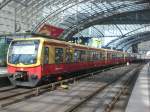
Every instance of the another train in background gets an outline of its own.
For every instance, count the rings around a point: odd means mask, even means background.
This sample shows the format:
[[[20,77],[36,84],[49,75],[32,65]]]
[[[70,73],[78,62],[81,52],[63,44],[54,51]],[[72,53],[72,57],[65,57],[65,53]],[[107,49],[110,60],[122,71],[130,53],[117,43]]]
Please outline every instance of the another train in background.
[[[0,37],[0,67],[4,67],[8,64],[6,63],[7,61],[6,60],[8,47],[10,43],[12,40],[12,39],[4,37]]]

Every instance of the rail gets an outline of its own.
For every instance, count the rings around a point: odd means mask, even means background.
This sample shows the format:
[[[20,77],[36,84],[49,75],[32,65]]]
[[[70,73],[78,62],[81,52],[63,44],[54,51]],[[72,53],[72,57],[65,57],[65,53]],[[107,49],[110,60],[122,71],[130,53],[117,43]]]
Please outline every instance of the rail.
[[[91,73],[84,74],[76,77],[74,77],[67,79],[52,83],[38,87],[28,90],[27,90],[23,92],[19,92],[15,94],[10,95],[8,96],[0,97],[0,101],[7,100],[7,99],[16,97],[21,95],[25,95],[20,99],[17,98],[13,100],[3,104],[0,104],[0,107],[4,107],[9,105],[15,103],[19,102],[31,97],[40,95],[41,94],[47,91],[53,90],[58,86],[63,84],[64,83],[70,82],[75,83],[76,83],[76,81],[85,77],[90,77],[90,76],[92,77],[97,74],[101,72],[116,68],[121,67],[119,66],[114,66],[116,67],[112,67],[97,71],[95,71]],[[101,90],[96,90],[99,91]]]
[[[78,110],[76,109],[78,109],[84,104],[95,96],[109,86],[122,78],[124,75],[123,75],[118,78],[114,80],[107,84],[106,84],[95,91],[93,93],[89,95],[78,103],[72,106],[65,111],[66,112],[77,112]],[[104,112],[110,112],[110,111],[121,95],[123,92],[124,94],[124,91],[127,87],[129,83],[133,77],[133,76],[134,75],[130,76],[127,80],[123,82],[123,85],[121,89],[117,94],[112,100],[113,101],[107,104],[105,110],[104,108]],[[134,69],[134,74],[138,72],[136,71],[138,70]],[[125,74],[129,74],[127,73],[129,72],[125,73]]]

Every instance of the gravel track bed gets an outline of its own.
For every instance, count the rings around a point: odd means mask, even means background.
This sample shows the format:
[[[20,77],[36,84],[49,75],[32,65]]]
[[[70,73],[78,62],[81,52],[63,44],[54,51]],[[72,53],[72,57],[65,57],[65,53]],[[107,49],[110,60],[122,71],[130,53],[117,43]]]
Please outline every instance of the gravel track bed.
[[[63,89],[60,87],[57,88],[57,90],[47,92],[39,96],[31,98],[21,102],[14,104],[8,106],[3,108],[0,108],[0,112],[41,112],[39,111],[48,112],[61,112],[65,111],[68,107],[75,104],[81,100],[81,98],[82,98],[93,92],[95,89],[100,87],[114,79],[121,75],[130,69],[131,70],[137,67],[139,65],[135,64],[131,64],[133,65],[117,68],[104,72],[98,74],[100,75],[96,75],[93,77],[86,78],[76,82],[75,84],[69,84],[69,89]],[[94,109],[98,108],[97,106],[102,104],[94,102],[97,101],[102,100],[104,94],[109,92],[113,92],[111,91],[111,87],[110,85],[110,89],[103,91],[104,93],[95,97],[95,101],[93,102],[92,100],[88,105],[90,109],[91,104],[96,108]],[[84,112],[86,112],[85,109]],[[90,103],[90,107],[89,105]],[[91,112],[90,110],[89,112]]]

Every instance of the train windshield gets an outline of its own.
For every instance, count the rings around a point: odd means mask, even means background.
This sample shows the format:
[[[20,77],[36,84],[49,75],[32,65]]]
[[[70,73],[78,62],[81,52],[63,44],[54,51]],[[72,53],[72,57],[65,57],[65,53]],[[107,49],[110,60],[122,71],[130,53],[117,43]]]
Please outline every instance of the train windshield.
[[[17,41],[13,41],[9,49],[8,58],[8,62],[12,64],[21,64],[19,63],[27,65],[30,64],[35,64],[37,61],[37,57],[39,44],[39,40],[21,40]]]

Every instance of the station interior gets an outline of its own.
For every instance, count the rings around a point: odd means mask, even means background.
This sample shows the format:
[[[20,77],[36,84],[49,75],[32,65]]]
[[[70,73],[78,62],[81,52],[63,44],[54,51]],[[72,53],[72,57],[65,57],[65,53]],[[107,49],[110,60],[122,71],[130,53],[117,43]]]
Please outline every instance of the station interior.
[[[0,0],[0,112],[72,112],[142,112],[150,112],[150,31],[150,0]],[[111,81],[114,83],[102,91],[91,94],[93,91]],[[121,78],[115,86],[114,79],[121,76],[123,73],[125,77]],[[28,85],[28,81],[32,81],[29,87],[23,87]],[[31,60],[32,56],[36,54],[36,59]],[[30,93],[28,96],[22,96],[25,94]],[[51,92],[47,89],[44,88],[51,88]],[[116,89],[118,87],[122,88],[120,90]],[[115,94],[115,90],[120,91]],[[34,91],[37,95],[32,95]],[[125,81],[123,81],[129,78],[126,83]],[[31,55],[32,52],[37,53]],[[27,56],[20,55],[21,53]],[[109,97],[106,98],[107,93]],[[109,96],[115,96],[112,98]],[[76,78],[71,78],[72,76]],[[52,80],[57,80],[56,82]]]

